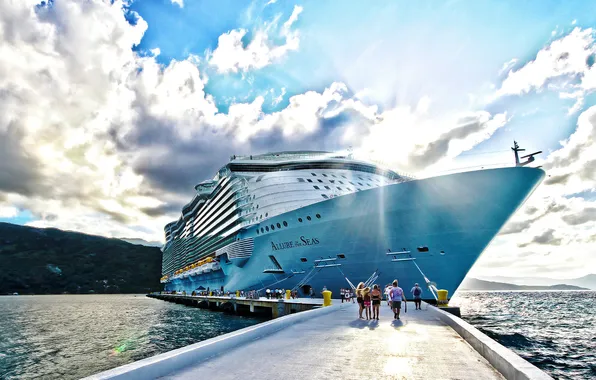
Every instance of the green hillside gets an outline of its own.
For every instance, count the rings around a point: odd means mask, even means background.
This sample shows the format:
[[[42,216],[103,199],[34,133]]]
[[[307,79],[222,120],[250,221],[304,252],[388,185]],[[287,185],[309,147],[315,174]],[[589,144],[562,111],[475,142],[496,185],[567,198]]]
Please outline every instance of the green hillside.
[[[131,244],[118,239],[113,239],[54,229],[41,229],[4,223],[0,223],[0,294],[11,294],[15,292],[23,294],[100,293],[144,293],[160,289],[159,281],[161,270],[161,252],[159,248]]]

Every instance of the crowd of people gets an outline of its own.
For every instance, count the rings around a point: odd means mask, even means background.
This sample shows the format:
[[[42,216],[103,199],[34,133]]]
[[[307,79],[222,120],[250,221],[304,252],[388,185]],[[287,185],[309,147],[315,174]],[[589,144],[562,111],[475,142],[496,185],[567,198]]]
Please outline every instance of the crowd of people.
[[[362,282],[359,283],[355,290],[356,301],[359,303],[359,310],[358,315],[360,319],[364,319],[363,312],[368,320],[379,320],[381,302],[384,294],[388,304],[394,315],[394,319],[399,320],[403,303],[405,305],[404,312],[407,312],[407,301],[404,290],[398,286],[398,280],[396,279],[390,284],[386,285],[383,294],[378,284],[373,285],[372,288],[368,287]],[[421,299],[423,291],[417,282],[414,287],[410,290],[414,300],[416,310],[421,310]]]

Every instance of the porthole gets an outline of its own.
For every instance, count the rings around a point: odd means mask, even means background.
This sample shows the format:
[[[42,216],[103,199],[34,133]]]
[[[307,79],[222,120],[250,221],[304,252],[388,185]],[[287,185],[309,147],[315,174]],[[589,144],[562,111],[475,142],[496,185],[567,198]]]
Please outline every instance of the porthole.
[[[323,183],[323,180],[319,179],[318,180],[319,183]]]
[[[327,174],[323,174],[325,173],[321,174],[325,177],[327,177]]]
[[[321,217],[321,215],[317,213],[316,216],[319,220]]]
[[[320,187],[315,185],[314,184],[313,188],[318,190],[319,188],[320,190]]]
[[[259,207],[258,203],[256,206],[257,210]]]
[[[312,176],[316,176],[316,174],[314,173],[312,173],[311,172]]]
[[[307,216],[307,220],[309,220],[310,222],[311,218],[310,216],[309,216]]]
[[[307,179],[308,182],[312,183],[313,181],[311,179]]]
[[[272,231],[275,230],[275,226],[273,224],[270,226]]]
[[[300,222],[303,222],[302,218],[298,218],[299,223]]]
[[[341,259],[345,259],[345,255],[343,254],[338,254],[337,257]]]
[[[268,213],[267,214],[266,212],[265,217],[268,217]]]
[[[430,249],[426,246],[420,246],[418,247],[417,248],[418,252],[428,252],[429,250]]]
[[[260,232],[259,229],[256,230],[257,234],[261,233]]]
[[[267,232],[269,231],[269,227],[267,225],[265,228]]]
[[[283,221],[284,228],[285,227],[289,226],[288,225],[286,221]]]
[[[302,261],[300,262],[307,262],[307,258],[303,257],[299,259]]]
[[[261,229],[261,233],[264,233],[265,232],[263,227],[261,227],[260,231]]]
[[[441,250],[440,253],[440,255],[445,255],[445,251]]]
[[[281,228],[281,224],[279,223],[276,224],[277,228]]]

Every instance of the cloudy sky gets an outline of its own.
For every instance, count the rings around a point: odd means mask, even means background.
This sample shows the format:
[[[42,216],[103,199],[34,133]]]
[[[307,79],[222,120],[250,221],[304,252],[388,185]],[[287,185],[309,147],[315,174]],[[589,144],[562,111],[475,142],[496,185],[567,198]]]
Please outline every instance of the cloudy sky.
[[[576,277],[596,271],[596,32],[595,4],[583,1],[449,1],[441,5],[434,1],[349,2],[308,0],[296,2],[221,0],[52,1],[6,0],[0,2],[0,221],[45,227],[49,226],[108,236],[162,240],[163,225],[178,217],[181,205],[192,199],[193,185],[213,175],[234,154],[251,154],[288,149],[342,150],[351,147],[358,153],[394,168],[423,176],[480,166],[511,165],[513,158],[509,148],[514,138],[530,151],[543,150],[540,161],[549,176],[491,245],[473,269],[473,275]]]

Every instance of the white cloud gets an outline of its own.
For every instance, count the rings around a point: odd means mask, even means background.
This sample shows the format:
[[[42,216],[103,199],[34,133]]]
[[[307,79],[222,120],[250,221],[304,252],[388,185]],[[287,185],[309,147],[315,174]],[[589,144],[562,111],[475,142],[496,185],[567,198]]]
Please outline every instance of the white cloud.
[[[508,75],[503,81],[500,88],[495,92],[490,101],[503,96],[512,95],[520,95],[533,91],[540,91],[546,88],[561,92],[561,98],[576,99],[575,103],[569,110],[569,115],[574,114],[583,108],[585,96],[596,89],[596,68],[593,62],[596,49],[593,28],[583,29],[576,27],[571,33],[554,41],[538,52],[534,60],[530,61],[518,70],[509,70],[515,60],[505,63],[500,73],[508,70]]]
[[[178,5],[181,9],[182,8],[184,7],[184,3],[183,0],[171,0],[171,3],[174,4]]]
[[[218,72],[223,73],[246,71],[254,69],[259,69],[269,65],[287,55],[288,52],[298,50],[300,40],[298,31],[290,29],[296,21],[303,8],[299,6],[295,6],[291,15],[279,30],[279,38],[283,39],[283,44],[276,44],[270,34],[277,29],[278,17],[270,24],[261,29],[254,31],[254,36],[250,42],[245,47],[242,40],[248,32],[246,29],[236,29],[224,34],[220,35],[218,39],[218,45],[211,55],[209,63],[217,68]]]
[[[0,218],[12,218],[16,217],[19,213],[19,212],[18,208],[11,206],[4,206],[0,205]]]

